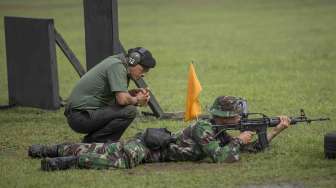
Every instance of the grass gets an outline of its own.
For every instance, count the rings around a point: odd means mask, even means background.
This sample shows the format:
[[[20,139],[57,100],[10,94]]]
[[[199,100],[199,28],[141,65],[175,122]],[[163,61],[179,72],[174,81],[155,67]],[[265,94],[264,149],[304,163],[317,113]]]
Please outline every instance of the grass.
[[[164,111],[182,111],[184,107],[188,63],[194,60],[197,73],[203,87],[201,98],[204,113],[217,95],[239,95],[248,99],[250,112],[263,112],[269,115],[297,115],[300,108],[304,108],[309,116],[328,116],[334,119],[336,99],[336,63],[336,21],[336,2],[329,0],[253,0],[249,1],[235,0],[216,1],[184,0],[159,1],[151,0],[121,0],[119,4],[119,22],[120,38],[125,48],[143,46],[149,48],[158,60],[158,67],[148,75],[146,79]],[[130,170],[74,170],[46,173],[39,170],[39,160],[33,160],[27,157],[26,148],[33,143],[52,143],[68,141],[79,142],[82,136],[71,131],[62,115],[63,109],[56,111],[46,111],[38,109],[18,107],[13,109],[0,111],[0,187],[173,187],[237,187],[251,185],[301,185],[307,187],[334,187],[336,182],[336,160],[324,160],[323,149],[323,136],[328,132],[336,130],[336,126],[333,121],[309,126],[302,125],[293,127],[277,137],[266,152],[254,155],[243,154],[241,161],[234,164],[181,163],[146,164]],[[48,18],[54,18],[56,27],[68,43],[81,62],[85,64],[84,30],[82,1],[78,0],[29,0],[25,1],[13,0],[0,0],[0,16],[18,16]],[[64,99],[68,96],[78,77],[68,61],[58,49],[58,67],[60,94]],[[168,127],[171,131],[187,126],[186,122],[138,118],[125,134],[124,139],[137,132],[136,128],[157,127]],[[0,25],[0,104],[8,104],[5,44],[3,20]]]

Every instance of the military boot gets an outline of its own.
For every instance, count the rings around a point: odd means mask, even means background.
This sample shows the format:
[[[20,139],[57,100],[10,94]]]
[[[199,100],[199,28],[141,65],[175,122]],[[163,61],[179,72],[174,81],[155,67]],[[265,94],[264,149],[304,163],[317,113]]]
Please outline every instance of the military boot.
[[[65,169],[75,168],[78,167],[79,156],[68,156],[66,157],[47,158],[42,159],[41,162],[41,169],[45,171],[66,170]]]
[[[58,157],[58,149],[60,145],[54,145],[50,146],[42,145],[35,144],[35,145],[30,146],[28,150],[28,156],[29,156],[33,158],[52,157]]]

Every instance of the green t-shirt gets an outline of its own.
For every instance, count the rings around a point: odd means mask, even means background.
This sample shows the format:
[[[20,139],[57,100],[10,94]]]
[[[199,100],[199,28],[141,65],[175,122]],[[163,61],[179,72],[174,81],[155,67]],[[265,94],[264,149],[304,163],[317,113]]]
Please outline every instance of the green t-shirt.
[[[116,56],[111,56],[105,59],[100,63],[91,69],[78,81],[73,90],[68,100],[68,104],[70,104],[72,109],[95,109],[110,105],[116,104],[115,92],[128,91],[128,87],[129,79],[127,75],[127,70],[121,62],[119,55],[114,55]]]

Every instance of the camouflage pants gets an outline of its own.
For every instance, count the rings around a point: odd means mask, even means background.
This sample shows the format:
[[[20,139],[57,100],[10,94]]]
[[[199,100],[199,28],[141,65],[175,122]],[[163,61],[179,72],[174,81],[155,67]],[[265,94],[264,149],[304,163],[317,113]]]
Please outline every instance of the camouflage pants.
[[[81,143],[64,145],[58,149],[59,156],[79,156],[79,161],[78,166],[81,168],[97,169],[120,168],[132,168],[143,162],[149,150],[137,139],[133,139],[125,143],[120,142],[110,143],[93,143],[89,144],[85,143]]]

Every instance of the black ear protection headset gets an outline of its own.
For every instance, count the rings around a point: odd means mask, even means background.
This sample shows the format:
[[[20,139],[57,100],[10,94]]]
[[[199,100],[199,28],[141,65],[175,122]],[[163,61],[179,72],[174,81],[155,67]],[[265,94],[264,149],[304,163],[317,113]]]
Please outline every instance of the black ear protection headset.
[[[129,50],[128,57],[128,63],[130,66],[134,66],[141,62],[144,58],[147,51],[146,49],[141,47],[142,48],[135,49],[137,48],[131,49]]]
[[[239,98],[241,99],[237,101],[237,108],[241,109],[238,111],[241,111],[240,115],[243,117],[247,117],[248,113],[248,108],[247,101],[245,99],[241,98]]]

